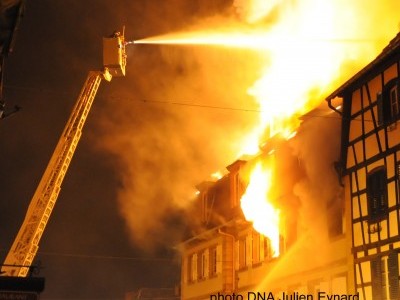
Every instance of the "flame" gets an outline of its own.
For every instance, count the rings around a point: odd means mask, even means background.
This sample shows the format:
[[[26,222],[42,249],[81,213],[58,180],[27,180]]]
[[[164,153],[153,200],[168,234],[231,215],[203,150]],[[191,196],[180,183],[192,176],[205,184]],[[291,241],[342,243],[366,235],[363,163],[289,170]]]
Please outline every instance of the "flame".
[[[343,75],[341,68],[345,62],[356,60],[360,67],[372,59],[394,34],[397,29],[397,20],[390,23],[386,20],[383,26],[368,28],[374,22],[356,23],[357,13],[361,14],[365,5],[357,1],[353,4],[343,0],[322,1],[316,0],[288,1],[278,0],[235,0],[234,5],[243,17],[251,25],[231,24],[228,20],[226,25],[203,30],[167,34],[135,41],[135,43],[158,44],[174,44],[209,45],[253,49],[256,53],[257,60],[262,53],[264,60],[259,63],[265,65],[261,76],[247,91],[258,103],[261,113],[258,126],[244,138],[243,147],[239,154],[255,154],[258,150],[258,145],[274,135],[290,136],[300,124],[299,117],[317,106],[326,94],[331,91]],[[380,15],[385,15],[395,9],[394,4],[387,0],[387,12],[379,6]],[[272,14],[278,15],[273,24],[263,24],[259,21]]]
[[[219,171],[213,173],[212,172],[211,177],[218,180],[222,178],[223,176],[223,174]]]
[[[273,8],[280,2],[279,0],[259,1],[236,0],[235,0],[234,5],[238,11],[240,15],[241,15],[245,18],[247,22],[251,23],[255,23],[259,21],[269,13],[270,13]]]
[[[268,198],[271,188],[273,172],[273,163],[264,169],[260,163],[258,163],[253,170],[250,177],[250,181],[244,194],[241,199],[241,207],[247,221],[253,222],[253,228],[271,240],[272,256],[275,257],[279,256],[279,210],[275,209]]]
[[[134,43],[186,44],[209,45],[252,49],[257,53],[256,57],[264,56],[263,61],[262,75],[247,91],[258,103],[261,112],[258,126],[244,138],[243,148],[239,155],[259,153],[259,146],[276,134],[290,140],[295,134],[300,124],[299,117],[316,107],[327,93],[331,92],[343,80],[354,74],[354,70],[370,62],[395,34],[399,20],[396,14],[399,7],[398,0],[384,0],[373,6],[360,1],[334,0],[330,1],[310,0],[294,1],[272,0],[235,0],[234,4],[241,16],[250,26],[237,25],[236,27],[231,24],[222,28],[166,35],[137,41]],[[271,239],[276,256],[279,255],[279,212],[271,205],[268,197],[272,188],[272,176],[275,164],[269,164],[267,168],[257,165],[253,171],[246,191],[241,201],[242,209],[247,220],[253,222],[254,228]],[[344,69],[345,64],[350,64],[352,68]]]

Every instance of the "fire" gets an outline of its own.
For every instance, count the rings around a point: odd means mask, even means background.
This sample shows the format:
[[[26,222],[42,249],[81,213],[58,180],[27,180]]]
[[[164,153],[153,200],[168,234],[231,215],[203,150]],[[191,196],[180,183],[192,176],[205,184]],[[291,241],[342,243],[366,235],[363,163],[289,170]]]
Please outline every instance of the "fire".
[[[264,65],[262,75],[247,91],[260,106],[259,125],[243,139],[243,149],[239,155],[259,153],[259,145],[276,135],[289,139],[295,135],[300,122],[299,117],[316,107],[328,92],[338,85],[342,79],[347,78],[354,73],[354,68],[359,68],[374,58],[390,38],[394,36],[398,28],[398,1],[384,0],[372,8],[361,1],[334,0],[330,1],[310,0],[295,1],[265,0],[235,0],[234,4],[247,24],[234,26],[229,24],[223,28],[166,35],[137,41],[134,43],[184,44],[210,45],[253,49],[258,59],[261,53],[265,58],[259,63]],[[271,204],[268,198],[272,187],[273,163],[264,169],[261,164],[254,167],[247,190],[241,201],[242,209],[247,219],[253,223],[255,229],[271,239],[275,252],[275,256],[279,255],[279,213]],[[353,67],[348,69],[348,74],[343,73],[345,64],[349,64]],[[368,14],[375,14],[375,9],[377,13],[372,19]]]
[[[247,221],[252,222],[254,229],[270,239],[273,252],[273,257],[279,256],[279,242],[280,238],[279,223],[279,210],[275,209],[269,200],[269,195],[272,183],[273,169],[273,165],[269,165],[266,169],[262,167],[261,163],[258,163],[251,174],[249,184],[244,194],[241,199],[241,207]]]
[[[244,16],[247,22],[251,23],[255,23],[261,19],[271,11],[281,0],[274,0],[264,1],[260,0],[256,1],[238,0],[235,0],[234,5],[238,11],[240,15]]]
[[[218,180],[222,178],[223,176],[223,174],[219,171],[216,172],[212,174],[211,173],[211,177]]]

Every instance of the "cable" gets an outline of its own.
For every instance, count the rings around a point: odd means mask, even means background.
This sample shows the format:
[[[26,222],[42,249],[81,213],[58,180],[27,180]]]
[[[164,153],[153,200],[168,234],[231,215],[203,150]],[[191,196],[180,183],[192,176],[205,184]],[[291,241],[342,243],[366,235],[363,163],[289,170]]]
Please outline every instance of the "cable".
[[[68,257],[75,258],[82,258],[110,260],[123,260],[138,261],[142,261],[142,262],[146,261],[153,262],[151,261],[158,262],[171,262],[174,260],[171,258],[167,258],[157,257],[153,258],[139,257],[114,256],[108,255],[101,255],[79,254],[68,253],[50,252],[38,252],[38,254],[46,256]]]
[[[117,100],[126,100],[139,102],[146,103],[171,104],[169,105],[187,106],[192,107],[207,108],[225,110],[239,111],[248,112],[252,112],[261,113],[262,111],[255,109],[237,108],[231,107],[217,106],[198,104],[184,102],[156,100],[139,99],[135,99],[127,97],[111,96],[109,97],[103,97],[108,99]]]
[[[141,257],[117,256],[107,255],[102,255],[80,254],[69,253],[53,252],[42,252],[41,251],[37,252],[38,255],[49,256],[63,257],[80,258],[91,259],[114,260],[124,260],[148,262],[173,262],[174,260],[173,258],[155,257],[151,258]],[[1,252],[7,253],[7,250],[3,249],[0,249],[0,253]]]
[[[116,96],[103,96],[99,95],[98,97],[100,98],[114,100],[125,100],[144,103],[151,103],[172,105],[192,107],[214,109],[225,110],[245,112],[260,113],[264,112],[262,110],[254,109],[238,108],[223,106],[217,106],[198,104],[184,102],[172,101],[155,100],[141,99],[137,99],[128,97]],[[67,95],[67,93],[60,93],[59,91],[55,91],[47,89],[48,90],[38,88],[30,87],[23,87],[13,86],[7,85],[6,88],[18,90],[32,91],[49,92],[51,93]],[[341,116],[331,115],[316,115],[308,114],[301,117],[310,118],[326,118],[341,119]]]
[[[174,105],[194,107],[206,108],[226,110],[252,112],[260,113],[262,111],[255,109],[238,108],[218,106],[206,105],[189,103],[185,102],[169,101],[156,100],[140,99],[136,99],[128,97],[114,96],[106,96],[98,95],[98,98],[108,99],[115,100],[126,100],[147,103],[169,104]],[[43,92],[52,93],[65,96],[69,94],[63,93],[59,91],[56,91],[48,89],[44,89],[32,87],[25,87],[8,85],[4,87],[6,88],[15,90],[30,91],[36,91]]]

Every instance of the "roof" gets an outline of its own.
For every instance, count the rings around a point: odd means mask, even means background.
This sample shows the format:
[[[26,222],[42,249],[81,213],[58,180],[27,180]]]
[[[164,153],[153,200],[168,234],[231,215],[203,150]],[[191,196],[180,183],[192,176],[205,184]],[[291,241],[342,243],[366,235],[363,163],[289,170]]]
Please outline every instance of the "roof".
[[[7,56],[13,49],[16,34],[21,18],[23,14],[24,6],[24,0],[0,0],[0,56]]]
[[[337,89],[330,95],[325,99],[328,100],[332,99],[336,97],[341,97],[345,93],[347,89],[356,84],[367,74],[372,70],[378,65],[386,61],[391,57],[396,54],[400,53],[400,34],[399,32],[382,51],[375,59],[360,71],[357,73],[345,83]]]
[[[3,99],[3,89],[4,67],[4,61],[8,54],[12,52],[15,42],[15,38],[19,25],[21,18],[22,18],[25,5],[25,0],[0,0],[0,119],[4,118],[9,115],[19,110],[18,106],[13,111],[6,113],[5,111],[6,105]]]

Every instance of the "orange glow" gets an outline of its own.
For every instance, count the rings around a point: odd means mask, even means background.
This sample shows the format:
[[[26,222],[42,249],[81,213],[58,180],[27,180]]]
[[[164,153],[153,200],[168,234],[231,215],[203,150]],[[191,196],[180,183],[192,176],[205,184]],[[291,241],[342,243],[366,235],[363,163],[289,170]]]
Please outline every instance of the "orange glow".
[[[212,174],[211,173],[211,177],[218,180],[222,178],[223,176],[223,174],[219,171],[216,172]]]
[[[235,0],[235,5],[240,9],[241,13],[249,23],[254,23],[259,21],[266,15],[271,12],[271,10],[281,1],[279,0],[271,0],[267,1],[263,0],[255,0],[251,1],[245,0]]]
[[[389,22],[385,20],[385,26],[366,28],[372,22],[356,23],[357,15],[362,9],[355,3],[339,0],[328,1],[306,0],[297,2],[273,0],[269,1],[261,0],[244,1],[236,0],[234,5],[239,9],[244,19],[253,25],[233,24],[227,20],[227,25],[217,26],[210,29],[167,34],[135,41],[135,43],[155,44],[206,45],[253,49],[257,54],[254,59],[259,59],[261,53],[265,59],[257,64],[264,65],[262,75],[248,90],[248,94],[254,97],[260,108],[259,126],[243,138],[243,148],[238,155],[258,153],[258,145],[270,137],[278,134],[286,138],[301,124],[298,117],[308,112],[317,106],[325,96],[337,86],[343,74],[342,66],[346,63],[356,63],[361,66],[370,61],[395,34],[397,29],[397,24],[389,31]],[[261,20],[272,14],[279,16],[272,24],[262,25]],[[353,68],[348,70],[350,77],[354,72]],[[397,18],[390,25],[399,23]],[[384,10],[380,5],[379,10]]]
[[[206,31],[187,32],[168,34],[157,37],[153,37],[135,41],[134,44],[158,44],[191,45],[210,45],[226,47],[245,48],[256,49],[267,48],[269,43],[270,44],[277,42],[265,35],[265,32],[259,31],[245,31],[247,30],[234,31],[230,30],[225,32],[217,32],[210,30]],[[270,40],[267,42],[266,38]]]
[[[279,256],[279,210],[275,209],[268,199],[269,193],[271,188],[273,172],[273,164],[264,169],[260,162],[258,163],[252,172],[249,184],[244,194],[241,199],[241,207],[247,221],[252,222],[254,229],[270,239],[273,252],[273,257]]]
[[[310,0],[295,1],[235,0],[234,3],[240,14],[251,26],[233,25],[206,30],[166,35],[137,41],[134,43],[183,44],[208,45],[254,49],[256,60],[263,56],[258,65],[262,66],[262,75],[247,91],[259,105],[260,113],[258,126],[243,137],[243,148],[239,154],[257,154],[260,150],[259,146],[273,136],[278,135],[286,139],[293,138],[300,123],[299,116],[304,115],[318,105],[328,93],[333,91],[344,79],[348,79],[358,69],[373,59],[397,32],[398,16],[396,6],[398,1],[383,1],[373,7],[366,5],[361,1],[334,0],[330,1]],[[246,220],[252,221],[255,229],[271,239],[275,252],[275,256],[279,255],[279,213],[271,204],[268,198],[269,192],[272,188],[273,163],[266,168],[257,165],[250,177],[248,188],[241,201]]]

